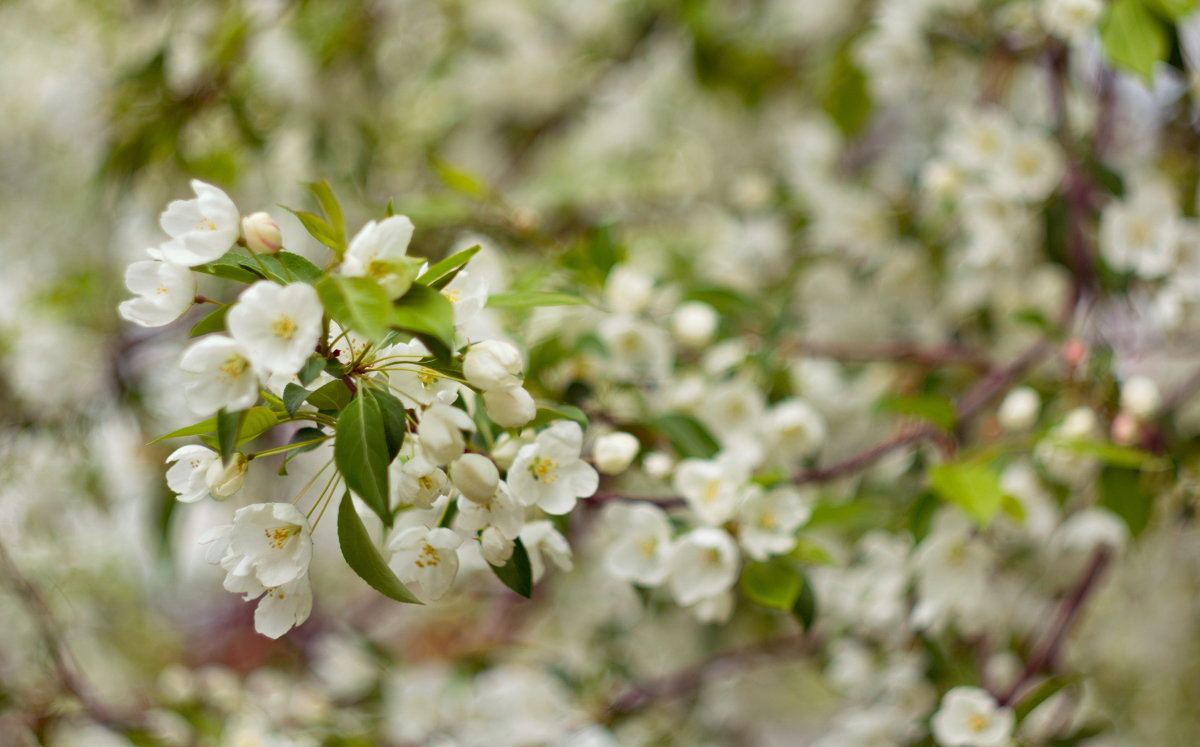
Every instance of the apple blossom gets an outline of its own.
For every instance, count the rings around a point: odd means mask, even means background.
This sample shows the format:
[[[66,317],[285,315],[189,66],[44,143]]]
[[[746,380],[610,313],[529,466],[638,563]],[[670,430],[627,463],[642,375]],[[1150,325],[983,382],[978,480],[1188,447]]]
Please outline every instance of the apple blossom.
[[[418,526],[400,530],[389,541],[387,546],[393,555],[389,564],[402,581],[419,583],[423,595],[433,600],[440,599],[447,592],[454,582],[459,566],[457,549],[463,540],[452,529]]]
[[[489,418],[502,427],[511,428],[519,428],[529,423],[536,416],[536,405],[530,394],[523,387],[517,386],[512,388],[488,390],[483,393],[483,402]]]
[[[629,468],[641,446],[637,438],[631,434],[624,432],[613,432],[598,437],[595,441],[593,447],[593,454],[597,470],[603,474],[612,475],[619,474]]]
[[[474,432],[476,427],[470,416],[465,412],[449,405],[435,404],[422,413],[417,429],[417,435],[424,456],[435,465],[446,465],[461,456],[466,448],[462,431]]]
[[[537,506],[550,514],[565,514],[574,508],[577,498],[592,496],[598,485],[599,477],[595,469],[580,459],[583,435],[580,425],[572,421],[562,420],[555,422],[536,436],[535,443],[521,447],[508,473],[508,484],[518,501],[527,506]]]
[[[192,180],[191,187],[196,195],[194,199],[172,201],[160,217],[160,225],[172,239],[158,248],[162,259],[169,262],[190,267],[210,262],[219,258],[231,248],[237,239],[240,231],[240,214],[232,200],[219,188],[198,180]]]
[[[396,215],[378,222],[370,221],[351,239],[343,260],[341,273],[348,276],[367,276],[379,278],[384,277],[394,272],[389,263],[406,256],[408,246],[414,232],[414,225],[408,217],[401,215]]]
[[[616,577],[647,586],[656,586],[664,581],[668,572],[667,561],[671,552],[672,531],[667,515],[661,508],[649,503],[634,503],[629,505],[613,504],[605,507],[604,519],[612,538],[606,549],[604,560],[606,569]]]
[[[223,408],[232,411],[248,408],[257,401],[259,394],[259,380],[252,367],[248,351],[239,343],[226,335],[214,334],[201,338],[186,349],[180,361],[180,368],[189,375],[184,391],[189,405],[198,415],[209,415]]]
[[[790,552],[797,544],[795,531],[808,520],[812,512],[810,503],[803,498],[798,489],[785,485],[768,491],[754,489],[747,493],[739,509],[738,540],[749,556],[760,561],[765,560],[770,556]]]
[[[192,307],[196,292],[196,282],[192,271],[185,266],[157,260],[145,260],[130,264],[126,269],[125,280],[127,288],[137,296],[119,304],[119,312],[124,319],[146,327],[157,327],[166,325],[176,320]]]
[[[564,572],[570,572],[574,566],[570,545],[564,536],[548,521],[537,521],[526,524],[520,531],[520,538],[528,553],[532,572],[532,579],[535,584],[541,579],[547,568],[547,560]]]
[[[234,452],[228,464],[224,464],[218,459],[210,464],[206,473],[206,480],[208,487],[208,491],[214,499],[223,500],[237,493],[241,488],[244,482],[247,470],[247,456],[241,452]]]
[[[499,472],[495,464],[485,456],[478,454],[465,454],[450,464],[449,471],[450,479],[463,495],[471,501],[482,504],[489,502],[496,492],[499,482]]]
[[[520,351],[511,344],[498,340],[487,340],[470,346],[463,357],[463,375],[472,386],[484,391],[510,388],[521,386],[523,365]]]
[[[930,720],[933,736],[942,747],[1000,747],[1008,744],[1012,736],[1015,718],[1011,709],[999,706],[991,695],[980,688],[961,686],[952,689],[945,694],[938,710]]]
[[[255,252],[263,254],[274,254],[282,248],[282,238],[280,228],[273,218],[267,212],[256,212],[242,218],[241,230],[249,248]]]
[[[266,373],[295,374],[312,353],[321,332],[322,307],[313,286],[305,283],[292,283],[283,287],[269,281],[259,281],[247,288],[227,314],[226,324],[233,338],[244,347],[255,369]]]
[[[312,542],[309,524],[305,516],[293,504],[274,502],[253,504],[240,509],[235,513],[227,551],[220,564],[233,576],[252,576],[265,587],[281,586],[306,574],[312,555]]]
[[[689,606],[702,600],[719,594],[730,588],[736,580],[738,568],[738,551],[732,538],[723,530],[706,527],[701,527],[684,534],[675,541],[668,558],[668,586],[679,604]]]
[[[172,466],[167,470],[166,477],[168,485],[182,503],[192,503],[200,500],[209,494],[207,475],[211,465],[220,463],[219,455],[213,450],[201,445],[192,444],[179,447],[168,456],[166,463]]]

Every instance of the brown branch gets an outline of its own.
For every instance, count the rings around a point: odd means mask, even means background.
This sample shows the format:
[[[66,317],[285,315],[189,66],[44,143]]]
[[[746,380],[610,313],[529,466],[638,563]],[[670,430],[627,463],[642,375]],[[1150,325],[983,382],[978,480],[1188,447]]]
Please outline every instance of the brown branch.
[[[800,354],[846,362],[863,362],[888,361],[912,363],[927,366],[964,365],[985,372],[991,370],[994,362],[982,351],[966,345],[921,346],[915,343],[903,341],[860,342],[846,343],[828,341],[792,340],[783,345],[784,354]]]
[[[718,653],[695,665],[665,676],[632,686],[609,703],[606,714],[606,720],[610,721],[617,717],[637,712],[656,702],[680,698],[698,689],[706,679],[717,673],[732,674],[746,669],[759,662],[773,660],[782,655],[808,655],[817,649],[812,638],[803,634],[795,634],[768,639]]]
[[[31,617],[51,661],[51,671],[62,690],[75,698],[80,704],[87,716],[97,723],[116,728],[132,726],[138,723],[138,718],[119,714],[105,704],[94,698],[90,688],[78,672],[68,645],[49,606],[37,589],[18,569],[6,547],[0,542],[0,571]]]
[[[1029,658],[1020,676],[1010,689],[997,700],[1001,706],[1011,704],[1026,686],[1037,676],[1054,668],[1067,635],[1089,596],[1097,587],[1100,578],[1112,559],[1111,552],[1105,548],[1099,548],[1093,554],[1086,568],[1070,594],[1062,601],[1047,635]]]

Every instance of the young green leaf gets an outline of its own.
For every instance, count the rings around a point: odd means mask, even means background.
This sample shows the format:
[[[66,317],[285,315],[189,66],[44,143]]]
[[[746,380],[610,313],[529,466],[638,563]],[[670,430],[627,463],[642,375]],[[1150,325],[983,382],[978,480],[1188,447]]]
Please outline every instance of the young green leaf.
[[[298,375],[301,385],[307,387],[324,370],[327,360],[315,354],[307,360]]]
[[[571,420],[579,424],[582,428],[587,429],[588,421],[586,414],[578,408],[570,405],[558,405],[553,408],[538,408],[535,417],[525,427],[536,428],[546,425],[554,421],[564,419]]]
[[[1066,687],[1079,682],[1082,678],[1078,675],[1071,675],[1067,676],[1051,676],[1030,691],[1017,702],[1014,708],[1017,723],[1021,723],[1035,708]]]
[[[345,224],[342,210],[338,201],[327,181],[322,180],[317,182],[306,184],[307,187],[317,200],[334,235],[341,244],[345,245]]]
[[[335,464],[347,485],[390,527],[392,521],[389,504],[389,482],[388,467],[390,460],[382,412],[377,401],[360,390],[342,412],[337,421],[334,449]]]
[[[1112,466],[1106,466],[1101,473],[1099,483],[1101,505],[1118,515],[1128,526],[1131,536],[1136,537],[1145,529],[1151,519],[1154,505],[1152,496],[1142,486],[1142,473],[1135,469]]]
[[[289,382],[285,387],[282,399],[286,410],[289,416],[293,416],[298,409],[307,399],[311,393],[305,388],[294,383]]]
[[[209,263],[193,267],[192,270],[224,279],[242,283],[249,284],[263,278],[263,274],[260,268],[249,268],[242,265],[242,261],[248,259],[245,255],[231,251]]]
[[[986,526],[1002,507],[1004,495],[998,475],[986,465],[978,462],[949,462],[932,467],[929,474],[932,488],[942,499],[958,505],[981,526]]]
[[[391,318],[391,326],[414,335],[425,343],[436,357],[444,359],[448,358],[455,345],[454,314],[452,305],[441,292],[419,283],[412,286],[405,295],[394,301]]]
[[[168,439],[212,433],[216,430],[217,425],[217,421],[216,417],[211,417],[196,423],[164,434],[150,441],[147,445],[152,445]]]
[[[481,245],[478,244],[445,258],[429,267],[421,276],[417,278],[417,282],[439,289],[444,288],[458,273],[465,264],[481,250]]]
[[[342,380],[329,382],[314,391],[308,396],[307,401],[319,410],[327,410],[340,411],[350,403],[351,397],[350,390]]]
[[[326,220],[310,212],[298,211],[281,206],[297,217],[308,232],[321,243],[331,249],[339,259],[345,254],[345,244]]]
[[[196,337],[210,333],[223,331],[225,326],[225,317],[231,305],[221,305],[200,319],[192,328],[189,333],[189,337]]]
[[[487,307],[494,308],[523,309],[535,307],[554,306],[591,305],[584,299],[570,294],[554,292],[528,291],[530,292],[515,292],[490,295],[487,302]]]
[[[218,450],[223,463],[228,464],[236,446],[241,425],[247,414],[248,410],[241,410],[231,413],[222,408],[216,416],[216,427]]]
[[[387,331],[392,309],[387,293],[374,279],[365,277],[350,277],[327,275],[316,284],[316,289],[323,305],[331,317],[344,327],[352,330],[373,341],[380,341]]]
[[[879,401],[879,405],[881,409],[903,415],[908,415],[924,419],[945,430],[952,431],[956,425],[957,416],[953,403],[946,397],[930,394],[921,394],[909,396],[888,396]]]
[[[759,605],[773,609],[790,610],[798,597],[803,583],[797,570],[790,562],[782,559],[773,559],[766,562],[749,562],[743,569],[740,579],[740,588],[746,597]]]
[[[489,565],[494,573],[505,585],[518,594],[526,598],[530,598],[532,594],[532,570],[527,551],[520,539],[516,539],[514,545],[513,553],[504,566]]]
[[[1156,63],[1166,59],[1169,43],[1166,27],[1147,7],[1144,0],[1115,0],[1109,7],[1100,29],[1101,43],[1106,54],[1114,65],[1136,73],[1149,83]]]
[[[343,556],[353,571],[373,588],[392,599],[405,603],[422,604],[393,573],[372,541],[355,508],[350,493],[346,492],[341,500],[338,512],[338,539]]]
[[[799,575],[801,582],[801,587],[797,595],[795,603],[792,608],[793,613],[806,631],[810,631],[815,621],[817,610],[817,601],[811,580],[805,572],[799,570]]]
[[[719,451],[720,447],[704,426],[694,417],[680,413],[668,413],[657,418],[649,423],[650,427],[662,434],[683,457],[707,459],[712,457]]]
[[[407,432],[407,418],[405,408],[401,401],[387,391],[369,388],[365,390],[366,395],[375,400],[381,414],[389,460],[394,459],[400,450]]]

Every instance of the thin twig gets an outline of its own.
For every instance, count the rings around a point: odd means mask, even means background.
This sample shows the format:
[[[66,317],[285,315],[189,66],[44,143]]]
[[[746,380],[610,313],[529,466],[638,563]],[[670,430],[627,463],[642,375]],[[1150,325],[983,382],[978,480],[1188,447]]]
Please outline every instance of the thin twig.
[[[984,352],[969,346],[954,344],[939,346],[926,346],[904,341],[855,342],[849,343],[829,341],[795,340],[783,344],[785,354],[798,354],[847,362],[863,362],[886,361],[905,362],[928,366],[964,365],[985,372],[992,368],[993,362]]]
[[[1102,547],[1095,551],[1083,573],[1071,592],[1061,603],[1048,633],[1029,658],[1021,675],[1008,691],[998,699],[1000,706],[1011,704],[1022,691],[1035,677],[1054,668],[1067,635],[1091,593],[1097,588],[1099,579],[1112,559],[1111,551]]]

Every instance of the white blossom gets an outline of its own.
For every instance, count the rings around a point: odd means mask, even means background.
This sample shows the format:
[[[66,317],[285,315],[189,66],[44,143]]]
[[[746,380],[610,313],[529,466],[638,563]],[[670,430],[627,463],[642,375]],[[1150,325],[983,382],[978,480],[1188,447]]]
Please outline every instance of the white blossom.
[[[137,296],[119,304],[119,312],[124,319],[145,327],[157,327],[166,325],[176,320],[192,307],[196,292],[196,283],[194,275],[188,267],[158,260],[145,260],[130,264],[126,269],[125,278],[126,287]]]
[[[934,737],[942,747],[999,747],[1007,745],[1012,736],[1015,718],[1011,709],[999,706],[989,693],[979,688],[961,686],[952,689],[945,694],[938,710],[931,719],[931,728]]]
[[[389,468],[396,487],[396,493],[401,503],[427,509],[432,507],[437,498],[450,492],[451,484],[444,471],[427,459],[417,450],[407,461],[394,461]]]
[[[612,539],[606,547],[604,558],[605,567],[613,576],[646,586],[656,586],[664,581],[668,572],[667,561],[671,550],[672,530],[666,514],[660,507],[647,503],[620,504],[615,502],[605,507],[604,519]]]
[[[593,455],[598,472],[609,475],[615,475],[624,472],[634,460],[641,446],[637,438],[631,434],[619,431],[602,435],[596,439],[593,448]]]
[[[312,542],[310,528],[306,517],[293,504],[278,502],[252,504],[235,511],[227,552],[220,562],[230,576],[251,576],[266,588],[281,586],[306,574],[312,555]]]
[[[185,387],[185,394],[190,408],[199,415],[210,415],[223,408],[233,412],[250,407],[257,401],[259,394],[259,380],[253,369],[247,350],[235,340],[224,335],[214,334],[202,337],[186,349],[180,361],[180,368],[188,375]]]
[[[528,553],[531,567],[532,580],[536,584],[545,573],[548,561],[560,569],[567,572],[573,569],[573,564],[571,548],[565,537],[555,529],[550,521],[538,521],[526,524],[521,530],[520,538]]]
[[[414,225],[408,217],[401,215],[396,215],[378,222],[370,221],[351,239],[344,257],[341,269],[342,274],[349,276],[366,276],[382,278],[392,274],[393,270],[389,263],[406,256],[408,246],[414,231]]]
[[[789,553],[797,544],[796,530],[811,517],[811,505],[796,488],[785,485],[768,491],[756,488],[747,494],[739,510],[738,537],[739,542],[749,556],[759,561],[766,560],[769,556]]]
[[[315,289],[306,283],[293,283],[283,286],[264,280],[255,283],[245,290],[227,314],[226,325],[233,338],[243,346],[256,370],[266,373],[291,375],[299,371],[313,351],[321,331],[323,310]]]
[[[673,485],[703,522],[712,525],[718,525],[733,517],[740,505],[744,487],[749,477],[749,471],[741,458],[734,454],[722,453],[714,460],[687,459],[679,463],[674,474]]]
[[[508,484],[518,501],[527,506],[537,506],[550,514],[564,514],[574,509],[577,498],[591,496],[598,486],[599,477],[595,469],[580,459],[583,435],[581,427],[573,421],[562,420],[555,422],[537,435],[535,442],[521,448],[508,472]]]
[[[191,185],[196,197],[190,200],[177,200],[170,203],[160,217],[160,224],[171,239],[159,248],[161,258],[167,262],[190,267],[210,262],[219,258],[229,250],[238,238],[240,227],[240,214],[232,200],[219,188],[197,180],[192,180]]]
[[[521,386],[508,388],[488,390],[483,393],[483,400],[486,412],[492,421],[505,428],[520,428],[529,423],[536,415],[536,405],[530,394]]]
[[[419,526],[400,530],[388,543],[388,548],[392,553],[390,565],[400,579],[407,583],[418,583],[424,596],[433,600],[440,599],[453,584],[459,567],[457,549],[462,543],[461,537],[451,529]]]
[[[479,454],[465,454],[450,464],[449,471],[450,479],[466,498],[477,503],[487,503],[496,492],[499,482],[499,472],[495,464],[486,456]]]
[[[207,478],[209,467],[213,464],[219,464],[219,455],[211,449],[197,444],[181,446],[168,456],[166,463],[172,466],[167,470],[166,479],[170,488],[181,502],[192,503],[200,500],[209,494]]]
[[[463,373],[466,380],[473,386],[483,391],[502,389],[510,389],[521,385],[523,365],[521,353],[518,349],[509,343],[498,340],[488,340],[469,346],[463,358]]]
[[[717,595],[731,588],[737,576],[739,555],[734,541],[724,530],[701,526],[676,539],[668,559],[668,582],[670,590],[679,604],[689,606],[703,599]]]

